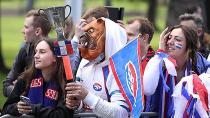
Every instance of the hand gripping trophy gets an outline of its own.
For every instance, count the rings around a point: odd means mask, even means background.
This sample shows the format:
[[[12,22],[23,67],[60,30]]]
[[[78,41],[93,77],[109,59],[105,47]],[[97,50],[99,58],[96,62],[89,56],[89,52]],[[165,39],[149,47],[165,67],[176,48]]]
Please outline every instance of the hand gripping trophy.
[[[42,12],[46,15],[49,21],[55,30],[57,34],[57,41],[54,42],[55,47],[54,49],[55,53],[58,57],[62,57],[64,67],[66,76],[67,82],[69,82],[73,81],[73,76],[70,61],[68,54],[69,55],[73,53],[72,45],[71,47],[71,41],[65,39],[63,33],[64,35],[63,31],[65,23],[66,18],[70,15],[71,11],[71,7],[68,5],[64,6],[56,7],[52,7],[44,9],[39,9],[39,15]],[[67,16],[65,18],[65,9],[68,8],[69,8],[69,12]]]

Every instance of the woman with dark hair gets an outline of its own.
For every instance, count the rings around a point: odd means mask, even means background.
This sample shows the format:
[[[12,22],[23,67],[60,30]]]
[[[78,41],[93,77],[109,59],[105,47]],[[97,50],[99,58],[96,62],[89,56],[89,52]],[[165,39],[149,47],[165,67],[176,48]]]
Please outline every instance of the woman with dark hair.
[[[54,52],[54,48],[53,41],[48,39],[43,40],[39,40],[35,45],[35,50],[34,61],[32,65],[24,72],[19,77],[18,81],[12,93],[9,97],[4,105],[2,113],[9,117],[18,117],[20,116],[44,118],[68,118],[73,117],[73,110],[68,109],[65,105],[64,99],[65,93],[64,87],[65,85],[65,77],[63,64],[61,58],[55,56]],[[22,98],[28,98],[28,101],[23,101],[25,100],[19,99],[23,96],[26,96]]]
[[[194,30],[186,26],[179,25],[170,29],[166,29],[161,33],[160,38],[159,49],[156,54],[148,63],[146,67],[143,79],[144,91],[146,96],[151,96],[150,100],[145,106],[146,111],[151,111],[159,113],[159,117],[166,117],[168,118],[174,116],[174,104],[172,96],[174,89],[175,85],[184,77],[193,74],[199,75],[206,72],[209,67],[210,69],[210,63],[197,52],[198,45],[198,36]]]

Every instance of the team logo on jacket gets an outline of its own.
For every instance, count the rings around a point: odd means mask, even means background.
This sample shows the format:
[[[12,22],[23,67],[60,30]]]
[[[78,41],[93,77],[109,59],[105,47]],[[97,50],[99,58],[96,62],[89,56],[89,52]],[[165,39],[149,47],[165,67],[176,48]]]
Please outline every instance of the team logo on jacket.
[[[101,91],[102,90],[102,86],[98,83],[94,83],[93,88],[93,89],[97,91]]]
[[[137,81],[138,83],[136,70],[134,64],[130,61],[126,64],[125,68],[126,72],[126,79],[127,85],[129,89],[130,92],[130,94],[131,92],[134,97],[135,99],[137,95],[137,90],[138,86]]]

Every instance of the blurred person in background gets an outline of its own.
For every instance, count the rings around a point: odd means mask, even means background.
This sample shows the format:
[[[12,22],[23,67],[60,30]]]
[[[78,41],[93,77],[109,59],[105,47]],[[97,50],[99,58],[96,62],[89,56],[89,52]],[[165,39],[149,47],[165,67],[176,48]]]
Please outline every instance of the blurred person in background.
[[[185,25],[192,28],[196,31],[199,38],[198,41],[199,39],[198,50],[205,58],[207,58],[210,52],[210,41],[207,40],[210,40],[208,35],[209,34],[205,33],[205,30],[203,22],[201,18],[195,14],[190,14],[186,13],[179,16],[179,21],[181,25]]]

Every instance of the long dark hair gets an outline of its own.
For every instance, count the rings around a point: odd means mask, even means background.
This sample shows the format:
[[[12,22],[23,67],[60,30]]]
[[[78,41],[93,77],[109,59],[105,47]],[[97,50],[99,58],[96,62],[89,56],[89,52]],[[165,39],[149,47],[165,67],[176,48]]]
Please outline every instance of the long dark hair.
[[[189,50],[189,58],[192,59],[188,61],[191,61],[192,65],[192,72],[193,70],[196,74],[198,72],[196,67],[197,63],[197,58],[196,53],[198,49],[198,45],[199,41],[198,36],[195,30],[189,27],[182,25],[179,25],[175,26],[169,29],[170,32],[175,29],[180,28],[182,29],[182,33],[183,32],[186,39],[186,51]]]
[[[53,72],[51,77],[53,77],[50,79],[59,83],[60,91],[58,92],[62,92],[64,95],[65,90],[64,89],[65,84],[64,77],[65,79],[64,69],[63,65],[62,60],[60,57],[56,57],[56,61],[55,66],[56,66],[54,72]],[[19,78],[20,79],[22,79],[26,81],[26,86],[25,90],[23,94],[26,94],[28,91],[30,87],[31,80],[35,78],[38,70],[35,68],[35,64],[33,59],[32,65],[28,68],[28,69],[23,72]],[[48,44],[50,48],[53,52],[54,56],[55,55],[54,50],[54,43],[53,43],[54,41],[50,39],[41,39],[36,42],[34,46],[34,51],[36,47],[41,41],[45,41]]]

